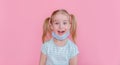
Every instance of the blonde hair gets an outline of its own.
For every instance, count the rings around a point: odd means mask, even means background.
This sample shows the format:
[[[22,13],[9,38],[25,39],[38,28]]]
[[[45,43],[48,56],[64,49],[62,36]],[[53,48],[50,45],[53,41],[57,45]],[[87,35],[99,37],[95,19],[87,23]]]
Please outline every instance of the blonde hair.
[[[52,20],[55,14],[56,15],[58,13],[65,14],[69,16],[70,17],[70,21],[71,25],[70,32],[72,39],[74,42],[75,44],[76,42],[75,43],[76,34],[76,30],[77,24],[76,23],[75,16],[73,14],[69,14],[66,10],[62,9],[58,9],[60,10],[55,10],[51,15],[51,17],[46,18],[43,25],[43,30],[42,41],[43,43],[48,40],[49,40],[50,37],[51,39],[51,33],[52,31],[50,27],[50,24],[52,24],[53,20]]]

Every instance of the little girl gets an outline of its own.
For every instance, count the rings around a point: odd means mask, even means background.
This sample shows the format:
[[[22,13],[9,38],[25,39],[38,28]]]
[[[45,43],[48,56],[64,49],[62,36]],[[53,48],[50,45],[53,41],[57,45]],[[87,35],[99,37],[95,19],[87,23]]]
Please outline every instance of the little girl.
[[[41,52],[40,61],[40,65],[77,65],[77,56],[79,52],[76,43],[75,45],[76,29],[76,23],[74,15],[70,14],[65,10],[63,9],[59,9],[61,10],[56,10],[52,13],[51,17],[46,18],[46,19],[43,26],[43,34],[42,39],[44,44],[42,45]]]

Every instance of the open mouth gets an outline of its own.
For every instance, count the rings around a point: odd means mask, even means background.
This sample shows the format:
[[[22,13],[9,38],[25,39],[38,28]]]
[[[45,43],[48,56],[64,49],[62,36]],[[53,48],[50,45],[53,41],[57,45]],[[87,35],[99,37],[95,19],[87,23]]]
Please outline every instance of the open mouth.
[[[62,35],[66,32],[64,31],[58,31],[59,36],[60,35]]]

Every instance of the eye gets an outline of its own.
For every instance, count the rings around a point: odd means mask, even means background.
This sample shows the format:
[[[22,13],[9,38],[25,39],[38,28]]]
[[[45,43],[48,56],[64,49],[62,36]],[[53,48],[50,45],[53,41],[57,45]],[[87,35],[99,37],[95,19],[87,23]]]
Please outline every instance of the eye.
[[[56,22],[55,24],[57,25],[60,24]]]
[[[62,23],[65,25],[68,23],[66,21]]]
[[[54,24],[57,25],[60,23],[56,21],[55,20]]]
[[[64,22],[64,25],[68,23]]]

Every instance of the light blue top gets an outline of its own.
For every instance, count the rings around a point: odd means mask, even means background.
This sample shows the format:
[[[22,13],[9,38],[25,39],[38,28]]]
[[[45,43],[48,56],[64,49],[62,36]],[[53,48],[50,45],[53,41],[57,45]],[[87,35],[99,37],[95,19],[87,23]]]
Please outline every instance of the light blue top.
[[[58,46],[54,43],[53,38],[52,39],[48,41],[43,44],[41,50],[42,50],[42,54],[43,52],[47,57],[46,65],[69,65],[69,62],[70,58],[74,57],[75,56],[79,53],[77,46],[69,39],[67,39],[67,43],[63,46]]]

